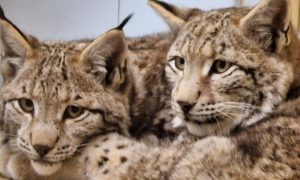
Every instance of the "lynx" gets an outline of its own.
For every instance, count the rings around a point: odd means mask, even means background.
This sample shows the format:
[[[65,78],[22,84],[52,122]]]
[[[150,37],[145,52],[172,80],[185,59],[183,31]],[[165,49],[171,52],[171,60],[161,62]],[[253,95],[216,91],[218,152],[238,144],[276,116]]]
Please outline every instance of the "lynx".
[[[281,103],[285,101],[289,92],[299,86],[299,51],[299,41],[295,32],[290,24],[289,9],[287,2],[283,0],[276,0],[272,1],[264,0],[253,9],[245,8],[210,11],[186,21],[180,12],[188,9],[181,10],[178,7],[157,1],[151,1],[152,5],[173,28],[178,34],[167,55],[168,64],[165,69],[168,79],[172,85],[172,104],[174,109],[183,122],[189,133],[201,137],[212,135],[228,135],[233,131],[240,128],[242,129],[254,125],[273,111]]]
[[[1,130],[0,171],[3,176],[19,179],[27,178],[34,179],[39,179],[46,175],[50,179],[60,178],[83,179],[81,175],[72,172],[78,164],[76,156],[80,153],[80,148],[88,144],[88,139],[99,134],[116,131],[125,136],[144,139],[150,137],[150,141],[165,137],[170,140],[176,133],[170,129],[168,123],[173,117],[170,102],[170,93],[164,75],[165,57],[170,43],[160,36],[162,35],[126,40],[121,28],[126,24],[128,18],[117,28],[111,30],[92,41],[56,42],[40,42],[33,37],[25,35],[11,22],[7,19],[2,10],[0,24],[1,72],[4,78],[4,83],[0,90],[1,102],[0,108],[1,112],[0,120]],[[172,35],[163,35],[171,39]]]
[[[277,112],[267,117],[254,125],[242,130],[235,130],[229,137],[211,136],[195,141],[191,141],[158,147],[149,146],[126,136],[128,129],[129,115],[128,111],[118,111],[121,109],[111,109],[111,111],[99,111],[110,113],[104,114],[93,111],[94,115],[98,114],[100,117],[94,127],[102,130],[93,137],[89,135],[88,145],[80,149],[80,156],[76,156],[76,159],[68,159],[78,162],[69,164],[74,166],[72,171],[66,171],[70,175],[78,173],[77,178],[86,179],[300,179],[299,144],[300,138],[299,133],[300,129],[298,117],[299,111],[291,109],[287,111],[284,105]],[[88,74],[92,71],[79,71],[84,67],[82,63],[80,66],[76,66],[76,74],[67,78],[80,76],[82,74],[92,79],[89,83],[94,82],[89,88],[95,88],[100,86],[98,81],[94,79],[98,74]],[[105,39],[96,39],[92,44],[87,46],[80,54],[88,55],[84,53],[89,46],[104,43],[109,45],[108,41],[104,41],[113,32],[121,36],[124,41],[124,36],[120,30],[112,30],[101,36],[99,36]],[[108,87],[104,85],[99,90],[93,92],[93,101],[89,102],[95,103],[95,106],[106,107],[109,101],[105,101],[104,105],[96,99],[102,93],[106,93]],[[281,67],[288,64],[278,62],[275,60],[266,59],[266,61],[275,61],[276,64],[268,64],[276,70],[277,62]],[[116,97],[123,97],[113,90],[115,96],[109,96],[114,100],[121,100]],[[276,1],[276,3],[270,3],[267,7],[277,7],[277,3],[286,1]],[[110,46],[111,51],[121,50],[119,46]],[[2,142],[9,146],[10,141],[5,138]],[[211,12],[207,12],[194,18],[204,17]],[[286,106],[294,106],[298,104],[297,100]],[[75,57],[74,62],[80,63],[81,57],[79,60]],[[10,164],[17,162],[15,157]],[[63,102],[60,102],[58,108],[62,107]],[[116,87],[112,83],[109,88]],[[117,114],[113,113],[113,110],[118,110]],[[286,4],[279,4],[284,8]],[[80,130],[85,127],[81,125]],[[87,113],[94,109],[89,109]],[[81,143],[77,146],[85,145]],[[27,177],[32,177],[30,173]],[[75,168],[74,165],[80,166]],[[16,167],[22,169],[24,167]]]
[[[203,12],[187,21],[180,18],[189,13],[185,8],[182,14],[179,8],[158,1],[150,1],[151,5],[167,20],[173,31],[178,31],[177,37],[168,54],[168,63],[166,67],[167,76],[173,85],[172,98],[175,110],[185,121],[186,128],[190,134],[203,138],[196,141],[186,142],[165,147],[150,147],[113,133],[92,140],[93,145],[87,147],[81,156],[82,162],[86,163],[85,174],[89,179],[300,179],[300,172],[300,132],[299,109],[299,99],[296,94],[295,100],[285,102],[299,85],[297,69],[300,57],[297,51],[299,44],[296,34],[290,26],[288,3],[284,0],[264,0],[251,10],[247,8],[219,10]]]

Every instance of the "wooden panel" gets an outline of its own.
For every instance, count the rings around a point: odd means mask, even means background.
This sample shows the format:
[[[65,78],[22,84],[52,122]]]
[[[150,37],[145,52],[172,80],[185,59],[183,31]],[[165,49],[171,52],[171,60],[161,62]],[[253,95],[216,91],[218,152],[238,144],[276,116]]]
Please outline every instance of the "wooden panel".
[[[299,30],[300,18],[300,1],[298,0],[288,0],[290,1],[291,13],[291,19],[293,26]]]

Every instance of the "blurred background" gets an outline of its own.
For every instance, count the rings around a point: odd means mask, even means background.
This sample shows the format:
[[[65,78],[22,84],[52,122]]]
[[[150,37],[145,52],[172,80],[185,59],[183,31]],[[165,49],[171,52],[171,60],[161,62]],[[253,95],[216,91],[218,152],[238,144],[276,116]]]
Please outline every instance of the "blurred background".
[[[147,4],[147,0],[0,0],[0,3],[9,19],[13,22],[24,32],[35,36],[40,40],[74,40],[79,39],[94,38],[106,31],[117,26],[129,13],[134,13],[134,16],[124,29],[125,33],[128,37],[137,37],[142,35],[168,31],[168,27],[158,15]],[[252,6],[258,3],[259,0],[162,0],[180,6],[198,8],[204,10],[208,10],[234,6],[238,7],[245,6]],[[295,27],[299,29],[300,15],[300,0],[289,0],[292,5],[292,21]],[[2,80],[0,75],[0,85]]]
[[[13,22],[24,32],[35,36],[41,40],[70,40],[86,38],[93,38],[110,29],[117,26],[119,22],[123,20],[129,13],[134,13],[134,17],[132,19],[125,27],[125,32],[127,36],[132,37],[140,36],[151,33],[155,33],[168,30],[167,26],[163,21],[147,4],[147,0],[0,0],[0,3],[9,19]],[[259,0],[163,0],[166,2],[172,3],[180,6],[191,7],[197,7],[204,10],[217,9],[215,8],[238,6],[248,6],[255,5]]]

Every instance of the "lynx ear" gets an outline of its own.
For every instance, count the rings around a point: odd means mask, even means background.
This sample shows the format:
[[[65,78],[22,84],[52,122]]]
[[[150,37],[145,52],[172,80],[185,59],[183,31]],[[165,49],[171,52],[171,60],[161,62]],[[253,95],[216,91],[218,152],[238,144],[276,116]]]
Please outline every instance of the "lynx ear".
[[[124,33],[123,34],[122,28],[131,17],[127,17],[120,26],[116,28],[105,33],[97,38],[89,45],[85,48],[81,54],[80,58],[80,62],[85,69],[85,71],[94,75],[97,80],[105,85],[109,85],[113,87],[113,88],[117,88],[121,86],[124,82],[126,77],[125,72],[126,74],[126,59],[128,51],[127,50],[127,45]]]
[[[185,23],[190,17],[197,15],[202,13],[202,11],[198,9],[193,9],[177,7],[175,5],[169,4],[168,3],[157,0],[148,0],[148,4],[165,20],[173,32],[177,32]]]
[[[250,38],[255,40],[265,51],[273,53],[278,53],[284,46],[288,45],[290,41],[289,37],[290,21],[290,17],[289,8],[287,0],[262,0],[258,5],[243,18],[240,21],[240,26],[245,34]]]
[[[19,69],[21,68],[26,58],[31,56],[33,53],[31,45],[28,43],[27,38],[17,27],[6,18],[3,11],[1,7],[0,8],[0,39],[1,61],[1,72],[3,76],[5,82],[14,77]]]

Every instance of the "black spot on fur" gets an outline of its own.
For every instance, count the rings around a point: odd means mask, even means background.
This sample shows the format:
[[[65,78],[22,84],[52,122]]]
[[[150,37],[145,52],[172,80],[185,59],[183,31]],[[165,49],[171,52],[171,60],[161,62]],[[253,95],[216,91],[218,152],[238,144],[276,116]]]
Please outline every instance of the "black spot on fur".
[[[61,147],[63,150],[69,148],[71,146],[67,145],[65,145]]]
[[[105,156],[101,156],[99,162],[98,160],[98,165],[99,167],[103,167],[106,162],[110,160]]]
[[[104,163],[103,161],[98,161],[98,166],[101,167],[105,164]]]
[[[258,147],[259,146],[259,142],[253,139],[243,139],[245,140],[240,140],[238,144],[238,149],[245,155],[249,156],[250,159],[253,164],[260,158],[262,157],[262,151],[261,153]]]
[[[110,138],[106,137],[101,141],[105,142],[109,140],[109,139]]]
[[[106,162],[109,161],[109,158],[105,156],[101,156],[102,160]]]
[[[7,137],[3,139],[2,144],[7,144],[9,142],[9,138]]]
[[[22,88],[22,93],[26,93],[26,89],[24,85]]]
[[[84,159],[84,161],[85,163],[89,161],[89,157],[87,155]]]
[[[63,80],[66,81],[68,80],[67,71],[66,73],[66,68],[64,67],[63,66],[62,71]]]
[[[122,156],[120,159],[121,163],[123,163],[127,162],[128,159],[126,157]]]
[[[76,95],[75,100],[78,100],[83,98],[79,95]]]
[[[109,170],[107,169],[103,171],[103,174],[108,174],[109,172]]]
[[[127,147],[127,145],[125,145],[121,144],[123,145],[119,145],[118,144],[117,149],[123,149]]]

